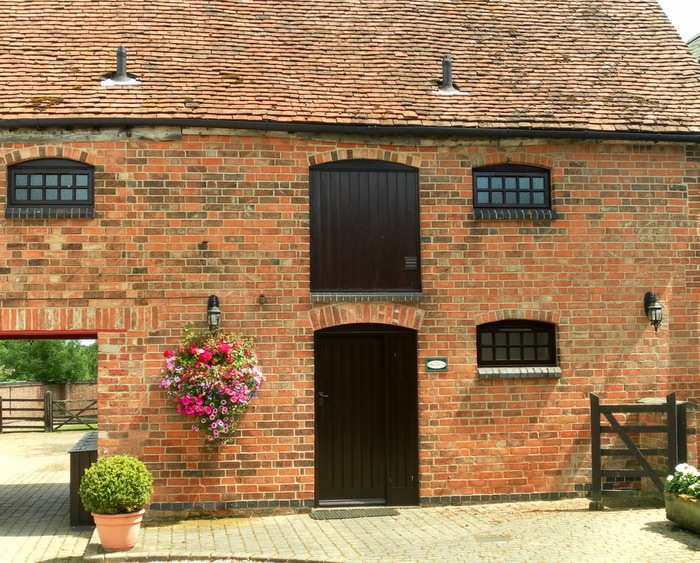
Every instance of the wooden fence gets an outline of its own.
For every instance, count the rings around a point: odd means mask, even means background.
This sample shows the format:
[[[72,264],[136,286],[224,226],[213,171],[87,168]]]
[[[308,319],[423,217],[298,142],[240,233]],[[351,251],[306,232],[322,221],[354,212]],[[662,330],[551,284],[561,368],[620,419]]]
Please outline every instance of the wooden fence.
[[[6,399],[0,398],[0,433],[5,432],[35,431],[44,432],[52,432],[62,428],[66,429],[77,424],[82,428],[86,427],[93,430],[97,430],[97,401],[89,399],[63,400],[56,400],[51,391],[45,392],[44,399],[20,399],[16,398]]]

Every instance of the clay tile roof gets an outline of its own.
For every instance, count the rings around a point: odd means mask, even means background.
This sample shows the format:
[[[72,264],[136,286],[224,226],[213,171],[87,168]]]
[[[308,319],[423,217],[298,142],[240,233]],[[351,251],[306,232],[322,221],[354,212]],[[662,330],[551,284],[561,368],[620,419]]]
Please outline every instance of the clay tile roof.
[[[31,120],[113,119],[118,120],[161,119],[347,125],[482,128],[522,128],[601,131],[700,132],[700,68],[655,0],[269,0],[122,0],[15,0],[0,20],[0,126],[16,126]],[[120,45],[126,47],[128,72],[142,83],[139,87],[105,87],[100,84],[116,67],[116,50]],[[443,96],[434,93],[442,72],[441,61],[446,54],[452,55],[454,83],[467,95]]]

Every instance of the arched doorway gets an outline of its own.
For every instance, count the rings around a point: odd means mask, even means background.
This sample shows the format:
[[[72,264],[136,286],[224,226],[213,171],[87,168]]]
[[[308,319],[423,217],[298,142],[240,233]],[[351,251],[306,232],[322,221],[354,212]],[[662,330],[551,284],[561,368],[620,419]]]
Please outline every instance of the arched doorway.
[[[320,330],[315,333],[316,451],[316,501],[319,506],[364,505],[418,505],[418,459],[417,332],[401,327],[377,324],[351,324]]]

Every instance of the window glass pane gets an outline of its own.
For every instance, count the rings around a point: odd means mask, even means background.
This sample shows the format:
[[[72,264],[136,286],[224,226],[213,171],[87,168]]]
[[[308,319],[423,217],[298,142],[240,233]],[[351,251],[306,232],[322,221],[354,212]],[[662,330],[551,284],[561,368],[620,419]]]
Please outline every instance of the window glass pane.
[[[535,359],[535,349],[531,347],[527,347],[523,349],[523,359],[526,361],[534,361]]]
[[[482,361],[486,361],[488,362],[493,361],[493,357],[492,350],[491,348],[483,348],[482,351],[481,358],[482,356]]]
[[[68,174],[62,174],[61,177],[61,186],[66,187],[73,186],[73,176]]]
[[[477,195],[477,202],[481,204],[485,204],[489,203],[489,192],[478,192]]]
[[[89,181],[89,179],[88,175],[80,174],[75,176],[75,185],[79,187],[87,187],[89,184],[88,179]]]
[[[503,189],[503,178],[501,177],[493,177],[491,181],[491,185],[492,189]]]
[[[517,332],[515,332],[509,334],[509,345],[514,346],[520,346],[521,340],[521,334]]]
[[[542,361],[550,359],[549,358],[549,348],[547,347],[538,347],[537,350],[537,359]]]
[[[40,188],[34,188],[30,190],[30,199],[33,201],[39,201],[43,199],[43,190]]]
[[[531,202],[531,193],[529,192],[521,192],[519,195],[519,200],[521,204],[530,204]]]
[[[534,333],[530,332],[527,332],[523,334],[523,344],[525,345],[529,345],[531,346],[535,344],[535,337]]]
[[[88,199],[88,190],[86,189],[76,189],[75,194],[75,199],[79,201],[87,201]]]
[[[45,177],[45,185],[48,186],[58,186],[58,175],[54,174],[47,174]]]
[[[521,360],[521,352],[520,348],[512,348],[510,349],[511,355],[510,359],[514,361],[517,361]]]
[[[28,184],[28,176],[25,174],[19,174],[15,175],[15,185],[18,186],[27,186]]]
[[[507,189],[511,189],[513,190],[517,188],[516,178],[512,177],[506,177],[505,180],[505,188]]]
[[[477,177],[477,189],[483,190],[489,188],[489,182],[487,177]]]
[[[498,332],[500,333],[495,333],[495,344],[498,345],[503,346],[507,345],[507,337],[505,333],[502,333]]]
[[[544,190],[545,186],[544,182],[544,178],[540,177],[534,177],[536,178],[532,178],[532,185],[533,189],[538,190]]]
[[[528,177],[522,177],[518,179],[519,187],[519,189],[530,189],[530,178]]]
[[[545,203],[545,199],[544,198],[545,194],[540,192],[532,193],[533,197],[533,203],[541,205]]]
[[[547,345],[549,340],[548,335],[549,337],[548,333],[544,332],[538,332],[537,335],[537,344],[540,345]]]
[[[506,192],[506,204],[513,204],[513,205],[517,203],[517,193],[515,192]]]
[[[499,347],[495,349],[496,356],[495,354],[495,357],[496,361],[504,361],[508,359],[507,354],[507,348],[503,347]]]
[[[15,199],[20,201],[24,201],[28,199],[28,190],[23,188],[21,188],[15,190]]]
[[[73,200],[73,190],[71,189],[61,189],[60,192],[60,199],[63,201],[69,201]]]
[[[33,186],[42,186],[43,184],[43,175],[41,174],[32,174],[30,178],[30,185]]]
[[[45,190],[45,196],[46,200],[50,201],[54,201],[58,199],[58,190],[53,188],[50,188]]]
[[[503,192],[492,192],[491,195],[492,203],[497,204],[502,204],[503,202]]]
[[[490,333],[483,333],[481,336],[481,342],[482,346],[487,346],[492,345],[493,340],[492,339],[492,334]]]

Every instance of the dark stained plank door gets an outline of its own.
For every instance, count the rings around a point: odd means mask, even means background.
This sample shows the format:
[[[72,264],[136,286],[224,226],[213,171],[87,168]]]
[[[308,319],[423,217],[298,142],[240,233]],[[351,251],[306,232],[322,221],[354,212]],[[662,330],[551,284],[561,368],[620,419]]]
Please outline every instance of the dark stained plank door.
[[[312,168],[310,173],[311,291],[420,291],[420,242],[418,172],[410,167],[386,162],[358,160],[331,163]]]
[[[351,325],[317,332],[316,337],[316,497],[319,505],[410,505],[418,503],[417,384],[416,334],[412,331],[377,325]]]

